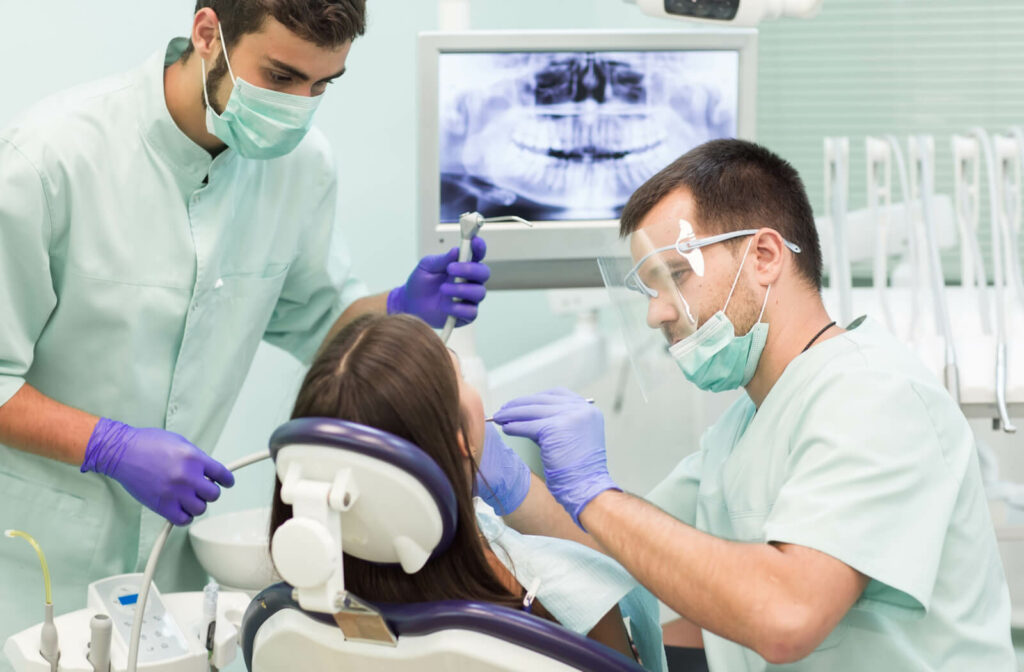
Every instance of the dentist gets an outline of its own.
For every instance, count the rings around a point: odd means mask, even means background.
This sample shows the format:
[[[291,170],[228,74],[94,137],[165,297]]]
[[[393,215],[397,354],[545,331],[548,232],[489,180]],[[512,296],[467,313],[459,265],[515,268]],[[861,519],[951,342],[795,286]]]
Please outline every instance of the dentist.
[[[873,320],[861,318],[841,329],[828,315],[821,301],[821,255],[812,211],[799,176],[789,164],[763,147],[739,140],[715,140],[692,150],[651,178],[634,193],[621,215],[621,235],[628,238],[633,258],[628,271],[610,281],[641,293],[648,301],[647,326],[662,331],[684,376],[705,391],[744,389],[745,393],[703,436],[698,448],[644,499],[622,492],[606,469],[602,413],[571,392],[555,390],[511,401],[494,416],[507,434],[527,437],[539,443],[549,495],[495,434],[488,443],[482,464],[491,500],[523,531],[572,537],[605,550],[672,609],[701,627],[709,666],[714,671],[1014,669],[1016,664],[1010,638],[1008,591],[980,476],[972,432],[958,406],[918,358]],[[580,528],[574,531],[554,499]]]
[[[331,245],[338,183],[330,146],[310,124],[327,88],[345,72],[349,49],[366,28],[365,0],[199,0],[189,38],[174,39],[134,71],[68,91],[41,103],[0,133],[0,447],[0,528],[28,529],[45,548],[54,579],[53,594],[63,610],[84,606],[87,583],[106,576],[139,570],[163,521],[186,525],[234,481],[222,464],[210,457],[260,342],[266,340],[308,363],[330,332],[365,312],[409,312],[440,328],[450,314],[462,325],[474,319],[488,276],[482,240],[474,240],[475,262],[455,263],[457,252],[422,259],[405,282],[389,292],[372,296],[350,273],[349,251],[338,241]],[[37,560],[12,544],[0,544],[0,639],[34,622],[40,585]],[[156,579],[164,590],[200,589],[206,578],[179,528],[169,539]]]

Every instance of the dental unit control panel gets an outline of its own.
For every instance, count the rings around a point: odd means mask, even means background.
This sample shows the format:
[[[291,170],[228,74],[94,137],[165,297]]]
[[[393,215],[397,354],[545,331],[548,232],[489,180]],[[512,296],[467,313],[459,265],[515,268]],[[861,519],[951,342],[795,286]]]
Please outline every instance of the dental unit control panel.
[[[143,619],[139,651],[138,669],[156,672],[208,672],[210,665],[221,669],[233,660],[238,650],[238,627],[251,598],[239,592],[221,592],[217,604],[212,651],[206,649],[207,632],[203,617],[204,593],[200,591],[162,595],[153,584],[149,590]],[[59,670],[63,672],[115,672],[127,669],[130,635],[139,596],[139,587],[143,574],[112,575],[88,586],[86,608],[58,616],[54,620],[60,643]],[[5,643],[3,651],[17,672],[46,672],[54,668],[39,654],[41,623],[11,636]],[[92,623],[107,617],[113,625],[109,643],[109,665],[99,663],[89,652],[99,650],[93,639]]]
[[[127,654],[132,624],[139,595],[139,586],[141,575],[130,574],[113,576],[90,584],[88,591],[88,609],[94,612],[107,614],[112,621],[114,634],[111,648],[114,652],[120,649],[123,655]],[[185,636],[174,617],[168,611],[158,590],[153,586],[148,598],[143,620],[139,659],[141,664],[149,662],[169,662],[188,655],[190,648]]]

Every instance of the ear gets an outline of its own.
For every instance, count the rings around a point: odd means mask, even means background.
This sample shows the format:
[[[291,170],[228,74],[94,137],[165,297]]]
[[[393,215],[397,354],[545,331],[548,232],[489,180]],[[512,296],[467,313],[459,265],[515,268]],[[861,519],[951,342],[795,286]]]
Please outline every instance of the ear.
[[[752,244],[751,254],[754,258],[755,268],[755,277],[758,283],[764,286],[777,284],[787,258],[787,248],[781,235],[777,230],[769,228],[763,228],[758,231]]]
[[[472,456],[465,435],[464,431],[460,429],[457,435],[457,439],[459,451],[464,459],[468,459]]]
[[[219,19],[212,8],[202,8],[195,14],[191,36],[193,46],[197,54],[207,63],[207,68],[211,67],[211,62],[221,50],[219,39]]]

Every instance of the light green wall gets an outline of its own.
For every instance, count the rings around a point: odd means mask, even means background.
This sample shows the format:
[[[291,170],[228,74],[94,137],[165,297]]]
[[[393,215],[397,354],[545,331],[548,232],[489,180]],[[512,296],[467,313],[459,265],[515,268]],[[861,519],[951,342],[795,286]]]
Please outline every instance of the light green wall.
[[[803,174],[814,204],[821,202],[821,137],[841,133],[854,138],[851,206],[863,206],[863,136],[869,133],[937,133],[939,190],[949,191],[948,134],[979,123],[995,130],[1024,120],[1024,1],[1009,0],[826,0],[823,14],[813,21],[781,21],[762,25],[758,127],[760,140],[791,160]],[[429,0],[371,0],[369,29],[352,50],[348,72],[330,91],[316,119],[335,147],[339,165],[340,197],[338,224],[354,252],[354,271],[377,291],[400,283],[416,261],[416,110],[415,43],[417,31],[437,29],[436,3]],[[4,95],[0,97],[0,125],[46,93],[134,66],[170,37],[188,30],[193,0],[164,0],[140,3],[129,0],[31,2],[0,0],[0,55],[4,56]],[[670,28],[676,24],[647,17],[620,0],[473,0],[472,22],[478,28]],[[258,358],[217,452],[223,460],[260,448],[275,425],[286,416],[301,371],[284,356],[264,348]],[[551,315],[544,292],[494,292],[484,305],[478,328],[482,356],[492,368],[568,332],[572,320]],[[232,507],[265,502],[269,470],[248,489],[244,478]]]

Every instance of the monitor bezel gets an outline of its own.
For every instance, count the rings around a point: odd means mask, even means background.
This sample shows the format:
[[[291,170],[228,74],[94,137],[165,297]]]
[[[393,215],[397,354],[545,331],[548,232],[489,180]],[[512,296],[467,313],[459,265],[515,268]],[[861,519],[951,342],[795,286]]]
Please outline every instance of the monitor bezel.
[[[418,254],[436,254],[459,244],[460,231],[457,223],[440,223],[440,164],[439,71],[440,55],[447,53],[466,53],[584,51],[738,51],[739,57],[739,81],[737,123],[737,137],[750,140],[756,139],[757,31],[753,29],[680,30],[530,30],[447,32],[425,32],[418,35],[418,98],[419,102],[418,175]],[[488,245],[487,260],[492,272],[489,289],[528,289],[601,286],[602,282],[595,259],[612,247],[618,236],[618,219],[542,222],[532,230],[520,224],[487,224],[482,231]]]

